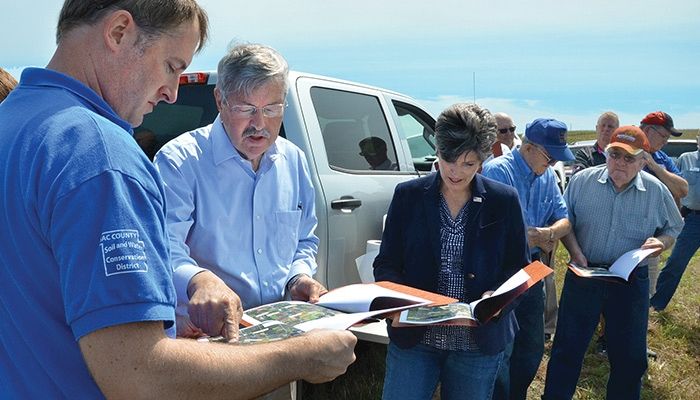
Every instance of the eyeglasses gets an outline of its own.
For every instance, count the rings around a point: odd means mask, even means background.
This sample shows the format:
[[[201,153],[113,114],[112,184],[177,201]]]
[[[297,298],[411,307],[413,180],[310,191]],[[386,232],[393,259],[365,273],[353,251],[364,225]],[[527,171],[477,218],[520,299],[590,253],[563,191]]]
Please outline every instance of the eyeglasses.
[[[556,160],[550,156],[547,152],[543,150],[539,147],[538,146],[534,146],[545,158],[547,162],[548,165],[553,166],[555,163],[556,165],[557,160]]]
[[[263,107],[259,107],[251,105],[229,105],[225,99],[224,101],[233,115],[234,118],[250,118],[260,111],[265,118],[276,118],[282,116],[287,105],[287,103],[270,104]]]
[[[657,125],[649,125],[655,132],[657,134],[664,139],[669,139],[671,135],[671,133],[669,132],[665,132],[661,131]]]
[[[505,134],[509,132],[514,133],[516,129],[516,126],[512,126],[508,128],[498,129],[498,132],[501,134]]]
[[[622,152],[616,151],[608,151],[607,153],[609,157],[615,160],[623,160],[627,164],[633,164],[638,158],[632,155],[628,154],[623,154]]]

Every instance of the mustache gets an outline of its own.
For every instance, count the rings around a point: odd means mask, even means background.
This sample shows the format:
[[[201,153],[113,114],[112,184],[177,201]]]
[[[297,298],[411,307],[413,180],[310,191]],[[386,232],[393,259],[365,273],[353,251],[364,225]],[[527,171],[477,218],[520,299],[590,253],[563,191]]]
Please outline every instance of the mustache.
[[[265,138],[270,138],[271,136],[270,132],[268,130],[264,129],[258,130],[253,127],[248,127],[243,131],[242,136],[243,139],[252,136],[261,136]]]

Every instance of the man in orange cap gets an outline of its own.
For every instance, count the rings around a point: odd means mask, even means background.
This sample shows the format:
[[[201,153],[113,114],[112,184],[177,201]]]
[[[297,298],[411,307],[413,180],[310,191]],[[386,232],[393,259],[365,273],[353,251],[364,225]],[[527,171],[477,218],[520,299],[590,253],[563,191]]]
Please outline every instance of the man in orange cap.
[[[564,194],[573,231],[561,239],[571,256],[571,261],[582,266],[608,267],[624,253],[637,248],[656,249],[654,256],[670,247],[681,230],[683,222],[670,192],[663,183],[642,169],[645,165],[645,154],[650,150],[648,138],[638,127],[622,126],[613,133],[610,144],[606,148],[607,164],[585,169],[573,176]],[[610,399],[640,398],[642,377],[647,368],[646,343],[649,307],[648,268],[644,259],[632,272],[628,284],[581,277],[567,271],[561,298],[557,327],[547,372],[544,399],[571,399],[574,394],[584,356],[601,314],[605,317],[610,371],[606,397]]]

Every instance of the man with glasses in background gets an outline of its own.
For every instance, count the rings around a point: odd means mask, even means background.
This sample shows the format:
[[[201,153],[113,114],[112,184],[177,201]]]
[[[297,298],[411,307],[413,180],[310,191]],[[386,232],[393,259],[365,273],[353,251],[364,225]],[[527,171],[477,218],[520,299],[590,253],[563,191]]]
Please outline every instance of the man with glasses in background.
[[[670,115],[661,111],[657,111],[648,114],[640,123],[640,127],[648,139],[649,143],[649,151],[643,154],[646,165],[645,170],[655,176],[664,183],[671,193],[678,204],[680,204],[680,199],[684,197],[688,194],[688,183],[681,177],[681,173],[672,160],[665,152],[661,150],[667,143],[671,136],[678,137],[683,133],[674,128],[674,124]]]
[[[562,242],[569,252],[572,262],[582,266],[607,268],[626,252],[637,248],[656,249],[654,256],[671,247],[683,224],[680,214],[668,189],[656,178],[642,170],[645,164],[645,151],[649,151],[649,141],[639,128],[632,126],[622,126],[615,131],[606,150],[608,157],[605,165],[585,169],[572,177],[564,195],[573,231],[562,238]],[[605,280],[579,277],[571,271],[567,271],[560,302],[559,319],[547,372],[543,399],[571,399],[574,395],[585,354],[602,312],[606,320],[606,329],[610,370],[606,399],[639,399],[643,375],[647,367],[646,346],[649,305],[647,260],[643,260],[634,270],[627,283],[610,282]]]
[[[567,144],[567,128],[563,122],[552,119],[539,118],[527,125],[523,144],[517,149],[485,165],[482,172],[483,175],[514,187],[518,192],[520,201],[528,228],[528,241],[532,260],[540,260],[542,252],[551,252],[556,241],[568,233],[570,228],[566,206],[556,181],[555,175],[551,167],[558,161],[572,161],[574,157]],[[544,352],[544,300],[543,283],[539,282],[523,296],[515,311],[520,328],[513,343],[507,347],[503,363],[499,371],[493,399],[526,399],[528,388],[535,376]]]
[[[164,146],[155,156],[155,164],[164,181],[174,277],[178,300],[178,336],[221,335],[229,339],[237,338],[241,310],[281,300],[286,294],[294,300],[315,301],[327,290],[312,277],[317,267],[315,259],[319,241],[314,232],[317,222],[315,214],[315,195],[304,154],[299,148],[279,135],[286,103],[288,65],[282,56],[272,48],[262,45],[246,44],[233,47],[218,63],[218,79],[214,93],[219,114],[212,124],[181,135]]]
[[[497,128],[496,130],[497,134],[496,139],[491,148],[492,154],[483,162],[486,164],[495,158],[509,153],[513,150],[520,146],[522,142],[515,132],[516,131],[516,127],[511,117],[503,112],[493,114],[495,119]]]
[[[497,134],[496,143],[504,144],[510,151],[521,145],[521,141],[515,133],[516,127],[511,117],[503,112],[494,114],[497,126]]]

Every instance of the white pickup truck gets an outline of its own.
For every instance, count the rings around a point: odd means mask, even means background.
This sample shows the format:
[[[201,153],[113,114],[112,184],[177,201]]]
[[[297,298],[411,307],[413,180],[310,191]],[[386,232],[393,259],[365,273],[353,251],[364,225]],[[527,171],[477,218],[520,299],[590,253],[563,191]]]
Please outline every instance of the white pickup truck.
[[[382,222],[397,184],[428,172],[435,158],[434,141],[434,118],[414,100],[402,94],[361,84],[320,76],[291,71],[289,78],[290,85],[287,97],[288,107],[285,112],[281,135],[300,147],[306,155],[316,193],[316,210],[319,223],[316,232],[320,242],[317,260],[319,266],[316,278],[329,288],[360,282],[355,259],[365,253],[367,240],[381,238]],[[142,125],[135,129],[136,134],[146,129],[156,134],[159,147],[179,134],[211,123],[217,114],[213,91],[217,75],[208,71],[182,74],[177,102],[173,104],[160,103],[145,119]],[[368,137],[379,138],[386,143],[390,169],[370,169],[370,164],[361,154],[359,142]]]

